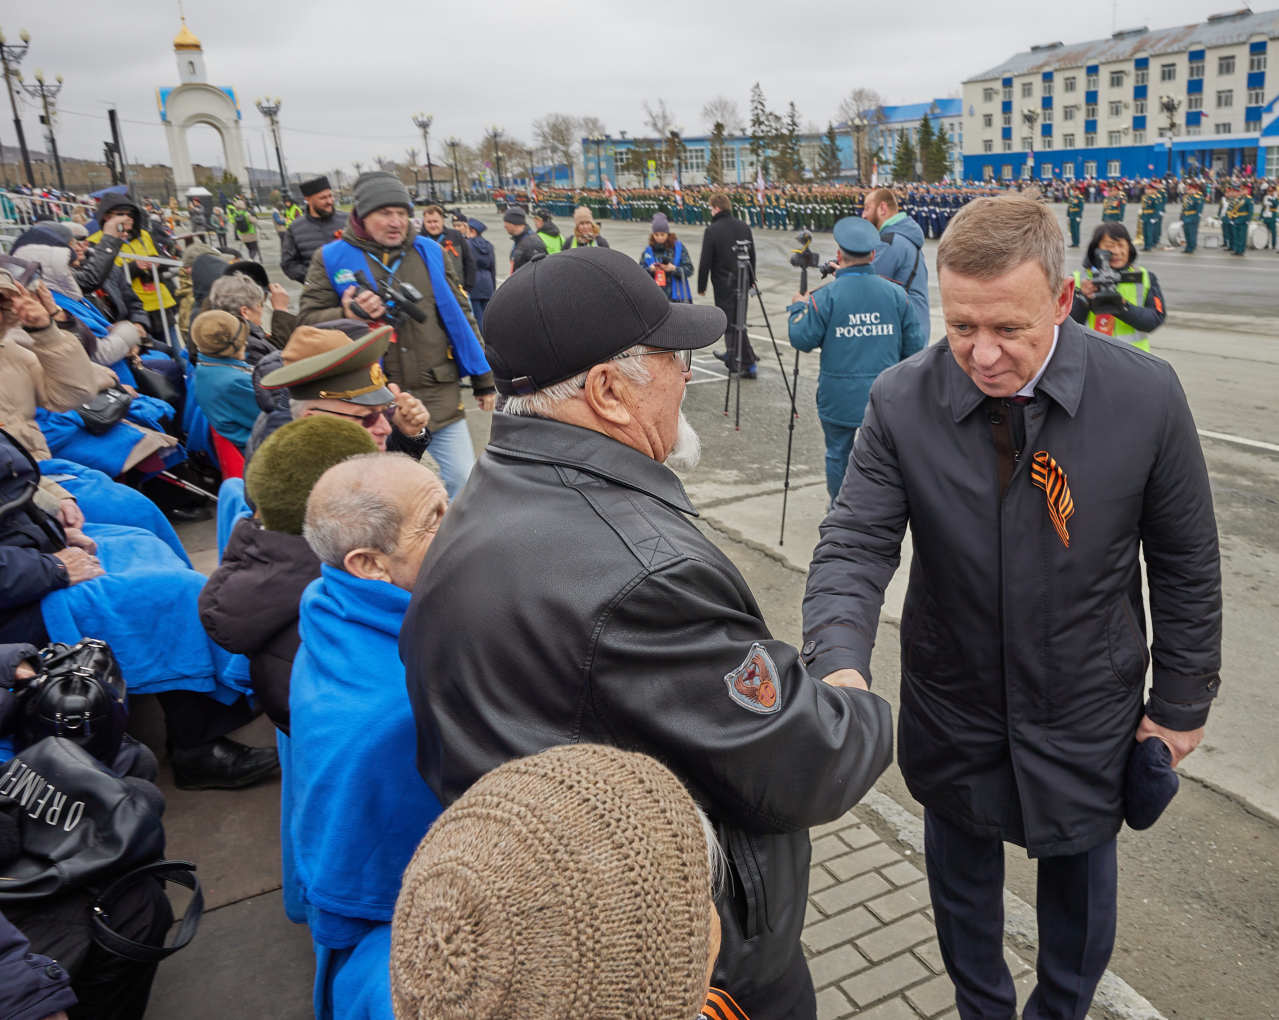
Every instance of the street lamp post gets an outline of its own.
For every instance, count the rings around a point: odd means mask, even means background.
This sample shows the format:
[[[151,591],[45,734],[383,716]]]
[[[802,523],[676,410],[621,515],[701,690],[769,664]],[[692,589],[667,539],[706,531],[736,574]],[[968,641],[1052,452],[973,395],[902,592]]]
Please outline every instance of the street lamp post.
[[[462,141],[454,136],[446,139],[446,144],[450,150],[452,170],[453,172],[453,185],[454,193],[453,200],[456,202],[460,201],[461,190],[457,156],[457,147]]]
[[[1033,179],[1034,131],[1040,115],[1039,111],[1033,108],[1025,108],[1021,113],[1021,117],[1029,132],[1030,144],[1027,155],[1026,166],[1030,168],[1030,172],[1026,175],[1028,179]]]
[[[277,164],[281,182],[282,196],[288,196],[289,188],[282,155],[282,149],[279,132],[278,116],[282,103],[280,98],[264,97],[255,101],[256,107],[268,122],[272,134],[277,160]]]
[[[35,183],[32,165],[20,117],[18,113],[13,86],[15,79],[20,82],[21,78],[18,66],[29,48],[29,33],[25,30],[20,32],[21,44],[6,44],[2,31],[0,34],[0,59],[13,113],[13,121],[23,161],[28,184],[34,188]]]
[[[1166,173],[1171,173],[1173,138],[1175,133],[1177,113],[1181,105],[1180,101],[1171,96],[1160,96],[1160,108],[1167,118],[1168,146],[1168,153]]]
[[[492,140],[499,189],[505,190],[505,184],[503,179],[500,146],[500,139],[502,132],[502,128],[494,124],[490,129],[490,136]]]
[[[57,173],[59,190],[66,190],[63,170],[58,151],[54,129],[53,115],[50,106],[50,99],[55,99],[63,86],[62,75],[57,75],[55,84],[47,84],[40,69],[36,71],[36,84],[22,83],[22,88],[30,95],[41,100],[43,108],[43,118],[47,132],[47,136]]]
[[[428,191],[430,200],[433,204],[436,199],[433,172],[433,165],[431,157],[429,141],[429,131],[433,121],[433,115],[419,112],[412,117],[412,121],[422,132],[428,172]]]

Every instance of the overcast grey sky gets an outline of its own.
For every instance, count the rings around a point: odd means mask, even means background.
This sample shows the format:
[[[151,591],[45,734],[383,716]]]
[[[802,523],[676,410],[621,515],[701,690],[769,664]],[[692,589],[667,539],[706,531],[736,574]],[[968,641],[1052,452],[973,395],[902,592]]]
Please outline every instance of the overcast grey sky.
[[[400,160],[421,140],[409,117],[420,109],[435,115],[431,150],[439,158],[451,133],[473,144],[494,122],[528,142],[533,120],[547,111],[599,116],[610,133],[643,131],[642,100],[665,98],[688,135],[706,129],[699,115],[704,100],[721,93],[735,97],[745,113],[750,85],[759,79],[771,106],[780,110],[793,98],[805,122],[833,119],[840,97],[856,86],[874,87],[895,104],[957,94],[961,81],[1036,43],[1081,41],[1111,34],[1113,0],[951,2],[947,0],[893,0],[881,4],[716,0],[686,4],[569,0],[488,0],[337,2],[333,0],[186,0],[187,25],[202,40],[210,82],[234,87],[243,111],[242,127],[251,165],[264,165],[264,121],[252,104],[259,94],[279,95],[289,171],[325,170],[382,155]],[[28,81],[37,68],[65,77],[57,135],[64,154],[100,158],[108,105],[114,102],[125,120],[126,148],[133,161],[169,162],[155,99],[157,87],[179,83],[171,41],[180,26],[176,0],[113,0],[100,4],[47,0],[15,16],[7,5],[0,25],[11,42],[26,27],[33,41],[21,68]],[[1118,28],[1192,23],[1231,6],[1228,0],[1117,0]],[[195,162],[222,164],[219,144],[211,128],[195,128],[188,135]],[[44,149],[37,112],[29,101],[22,113],[29,144]],[[8,110],[0,119],[0,141],[16,144]]]

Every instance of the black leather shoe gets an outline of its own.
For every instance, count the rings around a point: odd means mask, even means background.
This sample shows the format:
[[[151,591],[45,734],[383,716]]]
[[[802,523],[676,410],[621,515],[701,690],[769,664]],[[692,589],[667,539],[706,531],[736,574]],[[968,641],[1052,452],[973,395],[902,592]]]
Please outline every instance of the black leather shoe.
[[[273,747],[255,748],[221,737],[213,741],[190,748],[174,748],[170,756],[177,788],[187,790],[214,789],[238,789],[252,785],[274,774],[279,768],[278,754]]]

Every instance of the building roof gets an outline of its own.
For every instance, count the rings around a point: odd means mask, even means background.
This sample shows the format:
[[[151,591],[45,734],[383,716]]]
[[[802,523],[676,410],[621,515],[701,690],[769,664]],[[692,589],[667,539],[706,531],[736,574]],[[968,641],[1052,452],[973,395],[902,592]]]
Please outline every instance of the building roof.
[[[183,17],[180,30],[173,40],[174,49],[179,51],[186,50],[202,50],[202,45],[200,41],[188,28]]]
[[[1071,67],[1127,60],[1138,56],[1174,53],[1194,48],[1216,47],[1242,43],[1254,36],[1279,37],[1279,10],[1255,12],[1246,9],[1210,16],[1206,22],[1152,31],[1145,27],[1122,30],[1107,38],[1067,45],[1057,42],[1034,46],[983,72],[967,78],[965,82],[976,82]]]
[[[958,98],[943,98],[927,102],[890,106],[884,106],[880,108],[883,115],[883,123],[890,124],[919,122],[925,114],[935,118],[953,117],[961,116],[963,112],[963,100]]]

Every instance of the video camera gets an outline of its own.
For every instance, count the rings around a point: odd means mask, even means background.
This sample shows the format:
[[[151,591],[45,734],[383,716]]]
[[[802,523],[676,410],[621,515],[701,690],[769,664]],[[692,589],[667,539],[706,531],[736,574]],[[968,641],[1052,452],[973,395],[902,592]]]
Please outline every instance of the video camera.
[[[1098,249],[1093,256],[1093,267],[1091,279],[1097,289],[1090,302],[1093,310],[1105,314],[1112,313],[1122,308],[1124,301],[1118,290],[1118,286],[1121,281],[1121,273],[1110,265],[1108,253]]]
[[[398,326],[402,314],[406,314],[417,323],[426,322],[427,314],[418,304],[423,298],[422,292],[409,283],[388,278],[380,287],[372,286],[363,271],[357,271],[354,275],[360,290],[356,292],[371,291],[377,294],[386,308],[385,321],[393,326]],[[370,318],[354,301],[350,307],[359,316],[366,319]]]

